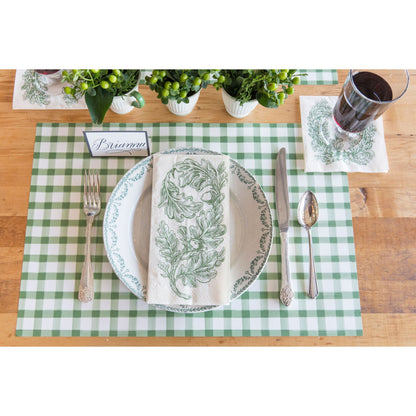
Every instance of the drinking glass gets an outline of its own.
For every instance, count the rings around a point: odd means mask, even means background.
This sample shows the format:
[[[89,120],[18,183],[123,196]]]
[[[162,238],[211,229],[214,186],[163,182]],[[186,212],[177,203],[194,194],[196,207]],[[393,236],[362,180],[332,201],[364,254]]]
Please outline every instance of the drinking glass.
[[[56,69],[35,69],[34,71],[39,74],[45,76],[46,78],[47,79],[52,81],[61,80],[62,76],[62,70]]]
[[[333,110],[333,136],[338,143],[342,141],[342,146],[345,150],[356,145],[361,139],[360,132],[364,131],[370,124],[380,116],[395,102],[404,95],[408,87],[409,81],[409,73],[405,70],[361,70],[354,69],[350,70]]]

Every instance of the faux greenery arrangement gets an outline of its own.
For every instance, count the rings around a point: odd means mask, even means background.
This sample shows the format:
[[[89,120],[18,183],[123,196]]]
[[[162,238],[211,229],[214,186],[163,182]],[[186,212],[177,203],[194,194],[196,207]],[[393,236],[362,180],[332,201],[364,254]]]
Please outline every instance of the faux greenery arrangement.
[[[145,77],[145,81],[151,90],[158,92],[158,98],[161,99],[162,103],[167,104],[169,100],[175,100],[178,104],[182,102],[187,103],[189,102],[189,97],[208,86],[210,82],[211,76],[216,71],[208,70],[153,70],[151,75]]]
[[[257,99],[259,103],[265,107],[272,108],[276,108],[283,104],[286,98],[294,92],[294,85],[300,84],[300,77],[308,74],[296,74],[297,69],[281,69],[259,70],[247,69],[245,70],[221,70],[214,75],[215,82],[213,84],[216,89],[224,88],[226,92],[237,100],[242,105],[250,100]]]
[[[71,83],[71,87],[65,87],[64,92],[78,99],[85,95],[85,101],[91,116],[93,123],[101,124],[115,96],[121,96],[130,92],[137,85],[140,75],[140,70],[128,70],[108,69],[104,70],[90,69],[75,69],[69,72],[64,70],[62,74],[63,82]],[[129,94],[136,99],[131,105],[141,109],[144,105],[144,100],[140,93],[133,91]]]

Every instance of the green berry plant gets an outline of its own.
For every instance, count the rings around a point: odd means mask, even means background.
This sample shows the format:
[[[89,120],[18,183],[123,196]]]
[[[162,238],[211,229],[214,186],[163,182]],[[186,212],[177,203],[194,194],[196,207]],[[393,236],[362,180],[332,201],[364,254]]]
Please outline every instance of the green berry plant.
[[[115,96],[121,96],[131,92],[130,95],[136,99],[131,105],[141,109],[144,105],[144,100],[141,94],[136,91],[132,91],[138,82],[140,75],[140,70],[129,70],[109,69],[105,70],[91,69],[75,69],[71,71],[63,71],[62,76],[64,82],[68,82],[71,86],[64,87],[64,93],[71,95],[78,99],[85,95],[85,101],[91,116],[92,121],[97,124],[102,124],[105,116]]]
[[[294,90],[294,85],[299,85],[301,76],[305,76],[308,74],[296,74],[297,69],[279,69],[259,70],[248,69],[244,70],[221,70],[214,74],[214,81],[213,85],[217,90],[222,88],[242,105],[250,100],[257,99],[262,106],[270,108],[276,108],[283,104],[289,95],[293,94]]]
[[[176,100],[177,103],[189,103],[189,97],[195,94],[202,89],[204,89],[209,85],[211,78],[215,71],[209,70],[153,70],[151,75],[145,77],[145,82],[151,90],[156,92],[162,103],[167,104],[171,100]]]

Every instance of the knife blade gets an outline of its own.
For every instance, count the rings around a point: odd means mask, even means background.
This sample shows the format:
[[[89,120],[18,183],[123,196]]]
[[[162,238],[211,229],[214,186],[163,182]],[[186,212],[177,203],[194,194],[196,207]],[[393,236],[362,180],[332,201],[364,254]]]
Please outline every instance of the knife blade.
[[[285,306],[289,306],[294,297],[294,293],[292,289],[290,275],[288,251],[288,237],[290,213],[289,206],[289,201],[287,180],[286,159],[286,148],[281,148],[276,159],[275,178],[275,198],[277,219],[278,223],[281,242],[282,276],[282,281],[280,293],[280,300]]]

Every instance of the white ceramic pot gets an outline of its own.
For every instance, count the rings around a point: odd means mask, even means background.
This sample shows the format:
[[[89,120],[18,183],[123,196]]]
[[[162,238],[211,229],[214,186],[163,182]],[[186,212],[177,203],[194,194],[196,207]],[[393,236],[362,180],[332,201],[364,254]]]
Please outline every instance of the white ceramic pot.
[[[133,108],[132,104],[135,100],[135,98],[130,96],[131,91],[136,91],[138,92],[139,83],[137,83],[137,85],[128,93],[124,95],[120,96],[114,96],[113,99],[110,109],[114,112],[118,114],[124,114],[128,113],[133,110]]]
[[[199,96],[201,91],[200,89],[197,93],[189,97],[189,103],[186,103],[182,102],[178,104],[175,100],[169,100],[167,106],[169,110],[170,111],[174,114],[180,116],[184,116],[190,114],[193,109],[199,98]]]
[[[246,116],[257,106],[258,102],[256,99],[247,102],[242,105],[235,98],[230,95],[222,87],[222,96],[225,107],[227,112],[233,117],[238,118],[242,118]]]

